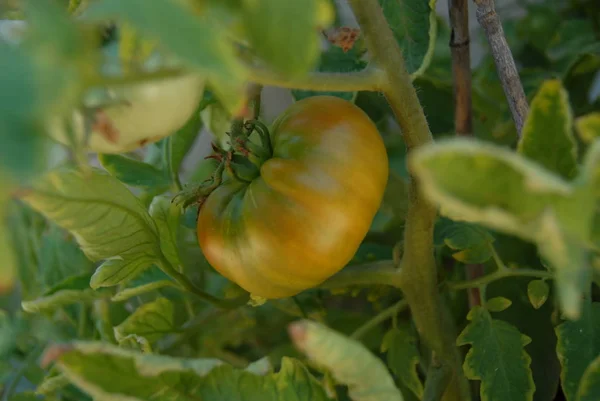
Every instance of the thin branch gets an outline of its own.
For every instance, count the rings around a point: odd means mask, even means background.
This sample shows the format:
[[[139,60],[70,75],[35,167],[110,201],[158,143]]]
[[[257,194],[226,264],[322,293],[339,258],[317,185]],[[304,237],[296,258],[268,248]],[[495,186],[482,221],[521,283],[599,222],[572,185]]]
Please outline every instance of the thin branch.
[[[448,288],[452,290],[458,290],[481,287],[498,280],[510,277],[531,277],[547,279],[553,278],[553,274],[547,271],[531,269],[512,269],[509,268],[505,269],[500,269],[490,274],[471,280],[456,282],[452,283],[448,283]]]
[[[387,260],[346,267],[317,287],[321,289],[330,289],[343,288],[358,285],[358,286],[383,285],[399,286],[399,275],[393,260]]]
[[[359,339],[363,337],[367,333],[388,319],[392,318],[400,312],[408,307],[406,300],[402,300],[379,313],[361,326],[352,333],[351,338],[355,339]]]
[[[529,108],[512,53],[507,43],[499,17],[495,9],[493,0],[473,0],[477,6],[476,14],[478,22],[484,30],[487,37],[496,66],[497,71],[515,123],[518,135],[521,136],[521,131],[528,113]]]

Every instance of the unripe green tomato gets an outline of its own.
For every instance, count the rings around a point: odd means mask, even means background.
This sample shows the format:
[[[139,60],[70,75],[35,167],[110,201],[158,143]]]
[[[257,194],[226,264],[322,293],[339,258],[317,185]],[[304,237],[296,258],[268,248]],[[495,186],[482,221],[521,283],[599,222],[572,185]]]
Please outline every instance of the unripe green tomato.
[[[207,260],[217,271],[255,296],[268,299],[288,297],[318,285],[344,267],[353,257],[369,229],[382,200],[388,177],[388,161],[386,149],[376,126],[362,110],[352,103],[333,96],[315,96],[296,102],[278,118],[270,132],[273,155],[260,166],[260,175],[249,182],[241,182],[227,177],[220,186],[209,195],[199,212],[197,230],[199,244]]]

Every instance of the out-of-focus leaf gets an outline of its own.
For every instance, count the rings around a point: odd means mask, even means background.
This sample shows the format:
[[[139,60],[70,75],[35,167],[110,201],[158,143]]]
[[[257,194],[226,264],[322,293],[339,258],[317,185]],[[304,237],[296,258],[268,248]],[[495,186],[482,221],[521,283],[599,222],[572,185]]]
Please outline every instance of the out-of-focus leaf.
[[[446,219],[440,222],[436,227],[440,227],[436,232],[436,237],[441,238],[444,244],[454,251],[459,251],[452,254],[455,259],[463,263],[483,263],[490,259],[492,255],[492,244],[494,240],[493,236],[485,229],[476,225],[463,222],[457,222]]]
[[[600,356],[598,356],[587,368],[582,377],[580,386],[579,387],[576,400],[579,401],[593,401],[597,399],[600,392]]]
[[[600,138],[600,112],[594,112],[580,117],[575,120],[575,126],[578,134],[581,139],[587,143],[591,143],[598,138]]]
[[[114,302],[120,302],[125,301],[131,298],[153,291],[166,287],[171,287],[169,286],[177,287],[173,281],[169,280],[161,280],[138,286],[125,289],[115,294],[111,299]]]
[[[481,380],[480,394],[482,401],[503,400],[515,400],[532,401],[535,388],[530,367],[531,359],[524,348],[532,339],[522,334],[513,326],[503,321],[492,319],[488,311],[478,306],[470,311],[468,317],[471,323],[464,329],[457,340],[458,345],[471,345],[463,366],[465,373],[470,380]]]
[[[391,401],[403,401],[402,396],[383,362],[359,342],[349,338],[321,324],[307,320],[302,320],[291,325],[289,330],[292,340],[298,349],[304,353],[313,362],[328,369],[336,380],[340,383],[348,386],[349,397],[355,401],[365,401],[373,399],[385,399]]]
[[[566,179],[572,179],[577,173],[577,146],[572,127],[572,117],[567,93],[559,80],[549,80],[544,83],[535,96],[533,100],[523,128],[522,136],[518,145],[518,151],[523,155]]]

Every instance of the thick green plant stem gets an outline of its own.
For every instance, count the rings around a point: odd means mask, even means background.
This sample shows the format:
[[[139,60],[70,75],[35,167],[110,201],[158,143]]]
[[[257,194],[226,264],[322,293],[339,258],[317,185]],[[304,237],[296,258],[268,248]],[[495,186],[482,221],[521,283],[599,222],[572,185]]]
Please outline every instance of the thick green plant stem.
[[[409,206],[405,225],[404,250],[399,273],[401,277],[400,286],[411,310],[419,335],[437,356],[442,364],[448,366],[452,373],[452,379],[444,395],[444,400],[470,400],[470,395],[468,383],[462,371],[462,359],[456,346],[456,331],[448,310],[441,300],[437,283],[437,270],[433,252],[433,230],[437,211],[424,197],[416,180],[412,178],[409,190]],[[432,142],[432,136],[409,73],[406,69],[402,53],[377,0],[349,0],[365,38],[366,43],[375,64],[384,71],[386,78],[383,91],[399,123],[408,151]]]

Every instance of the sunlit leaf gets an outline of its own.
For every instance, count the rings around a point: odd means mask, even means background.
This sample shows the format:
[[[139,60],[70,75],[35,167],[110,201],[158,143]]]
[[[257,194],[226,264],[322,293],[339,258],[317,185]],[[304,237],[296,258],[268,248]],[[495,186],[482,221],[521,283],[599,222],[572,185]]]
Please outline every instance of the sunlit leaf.
[[[23,195],[22,199],[55,223],[73,234],[86,256],[93,261],[107,259],[92,278],[92,287],[113,285],[133,277],[161,257],[158,231],[154,222],[137,198],[121,183],[116,179],[95,169],[87,173],[69,170],[57,170],[48,173]]]
[[[201,399],[215,401],[248,401],[252,400],[279,401],[323,401],[327,399],[324,391],[317,381],[300,362],[290,358],[283,358],[280,372],[270,374],[265,367],[266,360],[260,360],[243,370],[234,368],[216,359],[187,359],[136,352],[101,343],[76,343],[69,349],[63,350],[57,361],[57,366],[71,382],[96,399],[123,399],[144,401],[150,399],[162,400],[183,399]]]
[[[556,333],[558,340],[556,351],[562,367],[561,376],[561,383],[567,401],[576,401],[579,386],[585,371],[590,364],[600,353],[600,303],[590,303],[589,299],[584,305],[581,316],[578,320],[569,320],[565,321],[556,327]]]
[[[491,312],[500,312],[505,310],[511,306],[512,302],[511,300],[504,297],[495,297],[488,300],[485,305],[486,309]]]
[[[375,399],[383,399],[391,401],[403,401],[402,396],[383,362],[369,351],[364,345],[357,341],[349,338],[319,323],[307,320],[303,320],[290,325],[290,334],[295,345],[301,351],[313,362],[328,369],[337,382],[348,386],[349,395],[353,401],[365,401]]]
[[[469,313],[468,318],[470,322],[457,339],[457,345],[471,345],[463,366],[465,373],[470,380],[481,380],[480,394],[482,401],[521,400],[525,401],[532,400],[535,389],[530,366],[532,360],[524,348],[532,339],[522,334],[513,326],[501,320],[492,319],[488,311],[480,307],[475,307]]]
[[[549,80],[544,82],[532,101],[518,146],[519,153],[566,179],[572,179],[577,173],[577,146],[572,127],[572,114],[567,93],[559,80]]]
[[[149,212],[155,223],[159,233],[160,245],[162,252],[170,263],[177,269],[182,265],[179,257],[177,236],[181,214],[181,209],[167,196],[158,196],[153,199],[149,209]]]
[[[402,51],[408,71],[415,76],[422,74],[429,65],[433,52],[437,33],[436,4],[436,0],[410,0],[406,1],[398,0],[379,0],[387,20]]]
[[[120,342],[126,337],[133,334],[140,336],[147,339],[151,343],[155,342],[166,334],[174,330],[174,304],[166,298],[161,297],[151,302],[145,303],[137,309],[120,324],[114,328],[115,336],[116,340]]]
[[[390,329],[385,335],[381,345],[381,352],[387,352],[387,364],[398,379],[420,399],[423,397],[423,385],[418,375],[417,367],[421,359],[417,345],[417,339],[414,332],[410,328],[409,324],[404,324],[396,328]]]
[[[580,117],[575,120],[575,126],[578,134],[581,139],[586,142],[589,143],[600,137],[600,112],[593,112]]]

